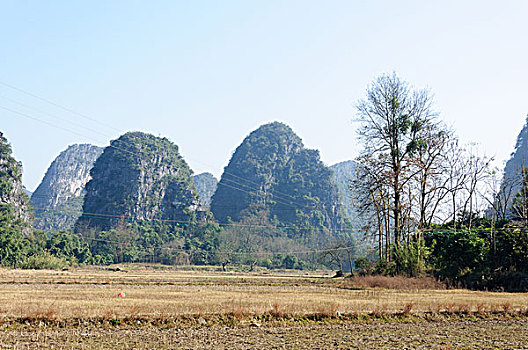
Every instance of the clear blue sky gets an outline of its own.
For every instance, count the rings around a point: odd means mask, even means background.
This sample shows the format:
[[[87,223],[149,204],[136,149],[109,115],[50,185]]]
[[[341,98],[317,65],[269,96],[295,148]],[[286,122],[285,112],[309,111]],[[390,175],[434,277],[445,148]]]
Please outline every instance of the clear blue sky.
[[[209,171],[219,176],[235,148],[249,132],[266,122],[277,120],[287,123],[301,136],[308,147],[319,149],[323,160],[329,164],[353,158],[360,149],[356,140],[353,105],[364,95],[367,84],[380,74],[394,71],[416,87],[429,87],[435,94],[437,108],[444,120],[455,127],[462,140],[480,143],[483,151],[497,158],[497,166],[508,158],[528,112],[528,1],[202,1],[0,1],[0,82],[12,85],[71,109],[105,125],[83,118],[0,84],[0,107],[18,111],[47,124],[0,108],[0,128],[11,143],[16,157],[24,163],[24,184],[33,191],[54,157],[69,145],[75,143],[91,143],[103,146],[126,131],[139,130],[167,137],[176,143],[195,172]]]

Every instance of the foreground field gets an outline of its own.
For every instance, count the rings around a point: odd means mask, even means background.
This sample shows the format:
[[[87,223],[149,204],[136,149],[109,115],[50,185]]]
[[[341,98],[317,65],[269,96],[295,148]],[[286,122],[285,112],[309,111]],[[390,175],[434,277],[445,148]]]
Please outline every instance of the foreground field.
[[[528,322],[515,320],[469,322],[467,321],[431,322],[422,321],[409,323],[392,322],[358,323],[323,323],[272,325],[264,325],[258,328],[247,326],[230,327],[226,326],[196,327],[119,327],[108,328],[94,327],[43,328],[27,326],[5,327],[0,333],[0,342],[4,348],[55,348],[140,349],[172,349],[176,348],[191,349],[246,349],[250,348],[267,349],[326,349],[330,348],[343,349],[393,349],[397,348],[416,349],[520,349],[528,347]]]
[[[181,271],[141,266],[129,266],[120,271],[93,268],[68,271],[40,271],[0,270],[0,345],[9,348],[45,347],[108,348],[248,348],[363,348],[432,348],[521,348],[528,345],[528,295],[520,293],[496,293],[459,290],[429,289],[438,285],[428,282],[424,284],[428,289],[418,289],[420,284],[405,290],[413,281],[399,281],[399,289],[370,288],[364,285],[377,281],[332,279],[323,274],[263,273],[245,273],[210,271]]]

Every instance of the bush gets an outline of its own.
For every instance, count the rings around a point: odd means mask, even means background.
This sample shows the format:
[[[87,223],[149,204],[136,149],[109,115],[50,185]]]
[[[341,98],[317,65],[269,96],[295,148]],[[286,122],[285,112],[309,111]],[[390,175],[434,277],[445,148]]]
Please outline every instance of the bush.
[[[397,275],[402,275],[408,277],[422,277],[425,273],[426,267],[425,260],[429,253],[422,240],[415,242],[411,242],[406,245],[404,244],[393,248],[394,260],[396,272]]]
[[[273,263],[271,259],[267,258],[269,259],[265,259],[261,261],[259,265],[267,268],[270,269],[273,267]]]
[[[485,265],[486,259],[489,249],[484,238],[478,232],[466,230],[462,230],[454,232],[433,232],[428,235],[427,239],[430,243],[431,251],[430,262],[436,270],[436,274],[443,278],[447,278],[454,282],[458,281],[466,274]]]
[[[47,252],[42,252],[38,254],[30,256],[20,265],[24,269],[61,269],[68,266],[68,262],[62,258],[57,257]]]
[[[485,274],[480,271],[475,272],[472,272],[465,275],[457,281],[458,285],[459,286],[470,289],[495,291],[518,292],[528,292],[528,274],[523,272],[511,271],[498,271]]]
[[[287,269],[293,269],[297,268],[298,260],[297,256],[293,255],[288,255],[284,258],[283,263],[283,267]]]
[[[388,261],[384,259],[379,259],[374,267],[374,274],[379,275],[388,276],[392,276],[396,275],[396,266],[394,262],[388,262]]]
[[[360,275],[368,275],[372,274],[374,267],[372,262],[366,257],[359,257],[354,261],[354,265]]]

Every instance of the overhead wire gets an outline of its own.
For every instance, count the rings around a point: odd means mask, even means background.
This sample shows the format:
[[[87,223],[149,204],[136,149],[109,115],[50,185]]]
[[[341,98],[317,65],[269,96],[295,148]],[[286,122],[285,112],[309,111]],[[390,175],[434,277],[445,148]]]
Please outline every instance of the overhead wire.
[[[96,120],[78,112],[47,99],[11,85],[0,81],[0,84],[33,97],[69,112],[82,117],[88,120],[93,121],[105,126],[110,127],[104,123],[100,123]],[[33,120],[38,121],[50,126],[78,135],[78,136],[91,138],[86,135],[77,132],[54,124],[28,114],[13,110],[4,106],[0,106],[0,108],[15,114],[20,115]],[[224,179],[232,184],[228,184],[219,181],[218,185],[230,188],[253,195],[253,193],[247,190],[251,190],[262,191],[258,188],[255,188],[243,183],[230,179]],[[291,210],[304,209],[314,209],[313,206],[296,203],[286,198],[277,195],[278,191],[274,192],[270,191],[274,196],[273,201],[294,208]],[[110,147],[136,156],[140,154],[121,148],[114,145],[117,142],[128,143],[124,140],[117,139],[112,141],[108,147]],[[234,174],[224,171],[224,173],[250,183],[257,184],[256,182],[246,179]],[[27,108],[35,109],[12,99],[6,98],[9,100]],[[86,128],[107,137],[109,136],[89,128]],[[285,195],[296,200],[296,198],[290,195]],[[44,113],[48,115],[55,116],[48,113]],[[188,182],[183,180],[177,182]],[[239,186],[241,187],[233,186],[233,184]],[[135,146],[135,144],[127,143],[132,145]],[[179,159],[183,159],[180,155]],[[113,129],[118,130],[112,127],[111,127]]]
[[[66,199],[64,200],[73,199],[80,198],[80,197],[72,195],[64,195],[62,196],[58,195],[60,196],[55,196],[52,198],[57,199]],[[292,207],[290,208],[280,208],[274,209],[274,212],[289,212],[297,210],[297,208]],[[232,209],[239,209],[240,207],[241,206],[227,205],[218,205],[217,208]],[[37,198],[48,199],[51,197],[48,195],[39,195],[35,193],[34,191],[30,198]],[[106,200],[99,199],[98,202],[109,203],[114,203],[114,201]]]
[[[82,113],[80,113],[68,107],[66,107],[60,104],[16,86],[0,81],[0,85],[2,85],[42,101],[88,120],[110,128],[118,132],[119,130],[107,124],[101,122]],[[269,191],[282,201],[291,202],[297,206],[295,207],[301,207],[309,209],[313,209],[313,206],[303,205],[294,202],[296,198],[288,194],[283,193],[274,189]],[[223,173],[253,184],[259,186],[260,184],[251,180],[243,178],[230,172],[225,171]],[[83,128],[87,129],[109,138],[110,136],[90,128],[84,127]],[[230,180],[232,183],[249,188],[250,186],[244,184],[231,179]],[[134,153],[115,146],[111,142],[110,147],[130,153]],[[113,143],[118,142],[126,144],[132,144],[118,138],[118,139],[112,141]],[[38,118],[31,117],[24,114],[26,117],[36,120]],[[77,135],[86,137],[88,136],[73,132]],[[3,108],[14,113],[18,113],[6,108]],[[252,188],[250,189],[259,191],[259,188]],[[63,130],[68,131],[68,129],[58,127]],[[52,123],[45,123],[48,125],[53,126]],[[283,202],[280,204],[291,205]],[[288,200],[286,197],[292,198]]]
[[[119,130],[110,125],[101,122],[84,114],[78,112],[68,107],[66,107],[41,96],[32,93],[26,90],[4,82],[0,80],[0,85],[4,86],[22,93],[42,101],[56,107],[81,117],[85,119],[96,123],[102,126],[107,127],[116,131],[120,131]]]
[[[84,215],[90,217],[101,219],[125,219],[134,222],[154,222],[182,224],[192,224],[201,225],[199,221],[186,220],[166,219],[157,218],[147,219],[141,219],[125,214],[115,214],[97,213],[72,210],[62,210],[39,207],[34,207],[30,210],[42,212],[49,212],[61,214],[69,214]],[[278,230],[281,231],[285,229],[294,229],[298,231],[305,231],[325,233],[330,232],[350,232],[352,229],[341,229],[315,230],[312,228],[303,228],[296,225],[280,225],[280,226],[269,224],[271,225],[259,224],[249,224],[229,222],[219,222],[215,221],[213,222],[206,222],[206,224],[211,224],[215,223],[221,226],[243,228],[257,228]]]
[[[77,132],[61,126],[56,125],[47,121],[34,117],[25,113],[19,112],[3,106],[0,106],[0,108],[12,113],[22,116],[29,119],[34,120],[61,130],[69,132],[78,136],[85,137],[87,136]]]
[[[112,137],[112,136],[105,134],[100,131],[81,124],[71,120],[67,118],[62,118],[55,114],[50,113],[46,111],[43,111],[32,106],[30,106],[17,100],[11,98],[4,95],[0,94],[0,98],[22,107],[47,116],[69,123],[73,125],[81,128],[101,135],[106,137],[107,139]]]
[[[224,253],[230,255],[291,255],[314,254],[318,254],[322,253],[335,251],[348,250],[356,248],[355,246],[344,246],[346,247],[327,248],[296,251],[266,251],[244,252],[237,251]],[[181,252],[192,252],[192,249],[188,249],[180,248],[157,245],[155,246],[148,246],[144,248],[149,249],[169,250]],[[127,243],[118,241],[95,238],[89,238],[86,240],[108,243],[119,245],[123,245]]]
[[[31,119],[59,129],[65,131],[69,132],[82,137],[86,137],[94,141],[98,142],[98,141],[86,135],[79,133],[75,131],[49,122],[33,116],[26,113],[20,112],[0,105],[0,108],[12,113]],[[114,143],[119,142],[134,145],[125,141],[117,139],[112,141],[108,147],[136,156],[140,156],[140,154],[120,147],[115,146]],[[250,194],[252,193],[242,188],[218,182],[221,185]],[[296,208],[300,206],[294,206],[294,204],[285,202],[279,199],[274,199],[279,203]],[[239,185],[255,190],[255,189],[243,184]],[[180,181],[174,181],[182,183],[187,182],[185,179]],[[236,181],[231,180],[232,183],[239,184]],[[145,169],[146,172],[151,172],[150,169]]]

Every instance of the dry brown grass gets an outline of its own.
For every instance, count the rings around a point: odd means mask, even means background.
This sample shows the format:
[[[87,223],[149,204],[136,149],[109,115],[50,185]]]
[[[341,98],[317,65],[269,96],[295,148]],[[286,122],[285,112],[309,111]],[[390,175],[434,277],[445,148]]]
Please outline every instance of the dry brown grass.
[[[136,348],[225,348],[240,349],[297,348],[301,349],[322,348],[440,348],[521,348],[528,343],[528,294],[479,292],[464,290],[446,290],[428,280],[364,278],[349,279],[330,279],[330,273],[297,274],[293,273],[226,273],[211,271],[181,271],[129,265],[126,272],[92,268],[63,271],[38,271],[0,270],[0,345],[9,348],[105,348],[119,349]],[[117,296],[125,291],[125,297]]]
[[[92,268],[64,271],[38,271],[0,270],[0,317],[7,319],[43,319],[57,321],[74,319],[91,320],[148,319],[167,321],[185,317],[211,319],[226,315],[236,320],[264,317],[278,318],[307,317],[323,318],[370,314],[376,316],[393,315],[414,316],[426,314],[481,314],[492,313],[524,315],[528,312],[528,294],[480,292],[464,290],[445,290],[433,279],[417,279],[366,277],[339,280],[326,278],[321,274],[290,274],[226,273],[210,271],[184,271],[151,269],[139,266],[130,266],[125,273]],[[118,297],[120,292],[125,292],[125,297]]]
[[[358,276],[345,279],[344,285],[351,288],[380,288],[402,290],[424,290],[422,289],[439,290],[446,289],[445,285],[432,277],[412,278],[398,276],[392,277],[377,275],[372,276]]]

